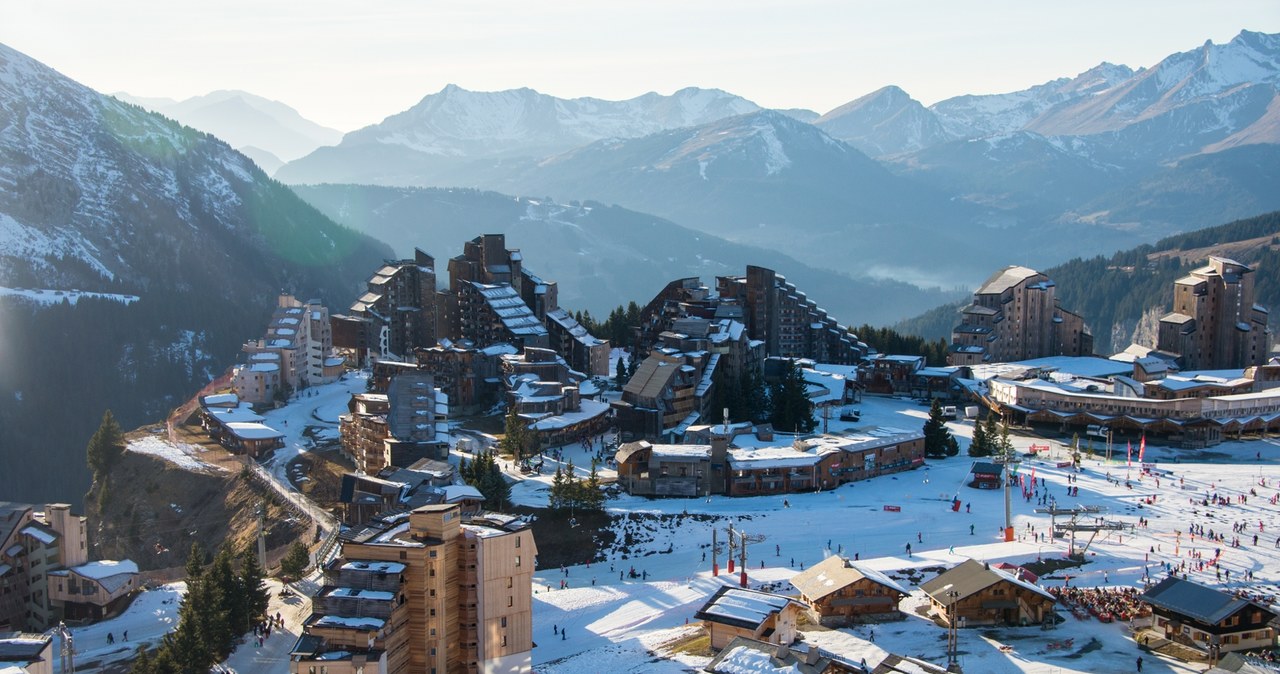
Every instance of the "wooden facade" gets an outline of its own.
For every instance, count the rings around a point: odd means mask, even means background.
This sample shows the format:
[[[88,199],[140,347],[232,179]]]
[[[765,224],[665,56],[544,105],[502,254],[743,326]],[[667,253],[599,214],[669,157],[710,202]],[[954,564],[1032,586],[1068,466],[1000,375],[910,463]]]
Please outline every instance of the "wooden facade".
[[[378,663],[378,673],[432,674],[501,674],[531,672],[532,574],[536,550],[531,531],[518,520],[508,519],[464,522],[457,504],[442,504],[423,507],[383,519],[359,531],[343,535],[342,555],[325,568],[325,585],[313,602],[313,614],[304,627],[311,641],[299,641],[291,658],[291,673],[309,674],[311,666],[332,666],[325,652],[346,651],[345,661],[357,656],[365,658],[367,674],[375,674],[368,668]]]
[[[1215,645],[1223,652],[1274,648],[1276,644],[1276,631],[1271,625],[1277,614],[1274,610],[1200,584],[1170,576],[1148,590],[1138,598],[1152,606],[1155,630],[1163,632],[1166,639],[1206,651]]]
[[[984,625],[1017,625],[1040,624],[1051,615],[1056,599],[1046,591],[1029,582],[975,560],[970,559],[919,586],[929,597],[934,612],[945,625],[956,619],[960,627]]]
[[[802,601],[807,605],[814,620],[827,626],[841,626],[859,622],[872,622],[901,618],[897,604],[910,593],[902,586],[883,574],[839,556],[832,556],[793,577],[790,582],[800,592]]]

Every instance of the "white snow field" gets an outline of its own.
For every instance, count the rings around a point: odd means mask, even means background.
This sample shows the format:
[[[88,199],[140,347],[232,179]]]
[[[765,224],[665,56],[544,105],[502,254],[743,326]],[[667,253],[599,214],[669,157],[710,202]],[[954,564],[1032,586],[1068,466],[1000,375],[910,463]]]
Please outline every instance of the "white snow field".
[[[803,639],[857,662],[864,657],[872,667],[888,651],[945,665],[945,632],[915,610],[927,602],[916,586],[944,567],[969,559],[1022,562],[1065,555],[1066,542],[1032,535],[1049,531],[1049,517],[1033,512],[1045,491],[1061,506],[1089,505],[1106,508],[1099,516],[1133,525],[1145,517],[1150,526],[1101,534],[1089,546],[1087,566],[1042,577],[1042,586],[1062,585],[1067,572],[1072,586],[1142,587],[1144,572],[1158,580],[1165,562],[1177,565],[1199,551],[1207,559],[1222,547],[1222,570],[1231,570],[1230,582],[1190,566],[1187,577],[1221,588],[1245,588],[1268,597],[1280,597],[1280,507],[1269,502],[1280,484],[1280,439],[1230,441],[1208,450],[1188,451],[1148,445],[1145,460],[1161,471],[1159,486],[1153,476],[1140,476],[1136,446],[1130,486],[1126,487],[1125,446],[1116,446],[1112,462],[1087,458],[1080,473],[1056,466],[1066,456],[1062,441],[1013,434],[1020,453],[1033,444],[1052,446],[1048,457],[1024,461],[1019,471],[1045,483],[1030,502],[1015,493],[1012,505],[1016,542],[1002,542],[1003,493],[962,486],[972,462],[964,453],[912,471],[849,484],[832,491],[781,496],[647,499],[622,495],[607,502],[611,514],[648,513],[659,517],[622,519],[616,526],[618,542],[604,552],[607,560],[574,566],[535,574],[533,660],[536,672],[551,674],[696,671],[709,658],[671,654],[663,647],[697,630],[691,616],[722,583],[737,583],[737,575],[711,575],[710,528],[733,526],[766,539],[751,546],[747,564],[750,584],[792,593],[788,578],[837,551],[885,571],[915,592],[902,605],[905,621],[849,629],[803,628]],[[1145,672],[1202,672],[1204,664],[1185,663],[1140,650],[1123,622],[1080,621],[1061,609],[1066,622],[1052,629],[985,627],[960,630],[961,665],[969,673],[1087,673],[1132,672],[1141,654]],[[365,379],[349,374],[342,382],[315,388],[283,409],[267,413],[267,424],[285,432],[287,445],[271,462],[278,475],[291,457],[310,448],[304,428],[333,433],[351,392],[364,390]],[[908,400],[866,397],[858,424],[830,420],[830,432],[872,427],[919,428],[928,410]],[[542,475],[529,478],[506,466],[516,503],[546,506],[549,482],[559,462],[547,457]],[[138,623],[132,614],[85,630],[85,648],[99,651],[106,634]],[[564,463],[572,459],[580,475],[588,472],[592,454],[577,443],[561,448]],[[1227,545],[1190,539],[1189,524],[1227,533]],[[256,653],[255,671],[287,673],[288,661],[264,662],[268,653]],[[962,421],[948,424],[966,448],[973,423]],[[1230,505],[1204,507],[1201,502],[1212,493],[1227,497]],[[956,495],[969,507],[953,513],[948,505]],[[1067,497],[1068,475],[1074,476],[1079,496]],[[633,568],[648,577],[618,580]],[[1049,648],[1071,638],[1072,648]],[[1246,533],[1229,533],[1240,522]],[[780,434],[774,446],[790,442]],[[1229,545],[1237,535],[1242,547]]]

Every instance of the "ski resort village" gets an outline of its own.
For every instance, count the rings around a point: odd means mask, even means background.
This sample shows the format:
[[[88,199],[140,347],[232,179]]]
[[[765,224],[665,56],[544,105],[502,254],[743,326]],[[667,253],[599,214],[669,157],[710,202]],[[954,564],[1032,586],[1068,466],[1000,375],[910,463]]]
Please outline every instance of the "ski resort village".
[[[341,309],[282,294],[262,335],[246,335],[241,360],[160,424],[117,435],[123,455],[89,453],[108,502],[143,497],[160,483],[118,476],[131,461],[174,485],[216,479],[257,488],[257,516],[240,529],[243,552],[225,568],[267,589],[217,671],[305,674],[697,672],[740,673],[1275,672],[1280,582],[1280,361],[1270,360],[1268,316],[1254,304],[1254,269],[1220,257],[1177,281],[1154,343],[1100,358],[1080,316],[1059,303],[1052,278],[1022,266],[996,270],[959,315],[944,365],[917,355],[876,352],[773,269],[749,266],[741,276],[673,279],[642,307],[633,303],[600,322],[559,307],[557,282],[537,276],[501,235],[485,235],[442,264],[423,251],[371,271],[365,292]],[[15,632],[0,641],[0,673],[122,671],[187,638],[181,627],[221,568],[183,517],[218,518],[234,539],[233,516],[169,490],[158,509],[131,522],[91,522],[62,505],[3,504],[0,514],[0,623]]]

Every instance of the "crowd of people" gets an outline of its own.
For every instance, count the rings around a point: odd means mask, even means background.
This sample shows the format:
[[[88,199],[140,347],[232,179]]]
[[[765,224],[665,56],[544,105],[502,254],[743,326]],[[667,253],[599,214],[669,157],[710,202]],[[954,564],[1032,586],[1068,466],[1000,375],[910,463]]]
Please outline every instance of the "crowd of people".
[[[1051,586],[1046,588],[1052,594],[1065,606],[1078,616],[1089,615],[1104,621],[1117,620],[1127,621],[1133,618],[1149,616],[1151,609],[1138,600],[1139,591],[1132,587],[1105,587],[1085,588],[1065,586]]]

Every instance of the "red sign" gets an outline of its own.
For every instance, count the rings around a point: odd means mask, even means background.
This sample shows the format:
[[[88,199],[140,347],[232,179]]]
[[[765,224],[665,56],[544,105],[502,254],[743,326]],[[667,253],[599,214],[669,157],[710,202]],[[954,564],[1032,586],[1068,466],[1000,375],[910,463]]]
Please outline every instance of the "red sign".
[[[1048,445],[1034,445],[1034,444],[1029,447],[1029,453],[1046,452],[1050,449]]]
[[[883,508],[884,511],[893,512],[901,512],[901,507],[893,505],[884,505]]]
[[[1069,468],[1074,464],[1070,461],[1064,461],[1056,463],[1056,468]]]

